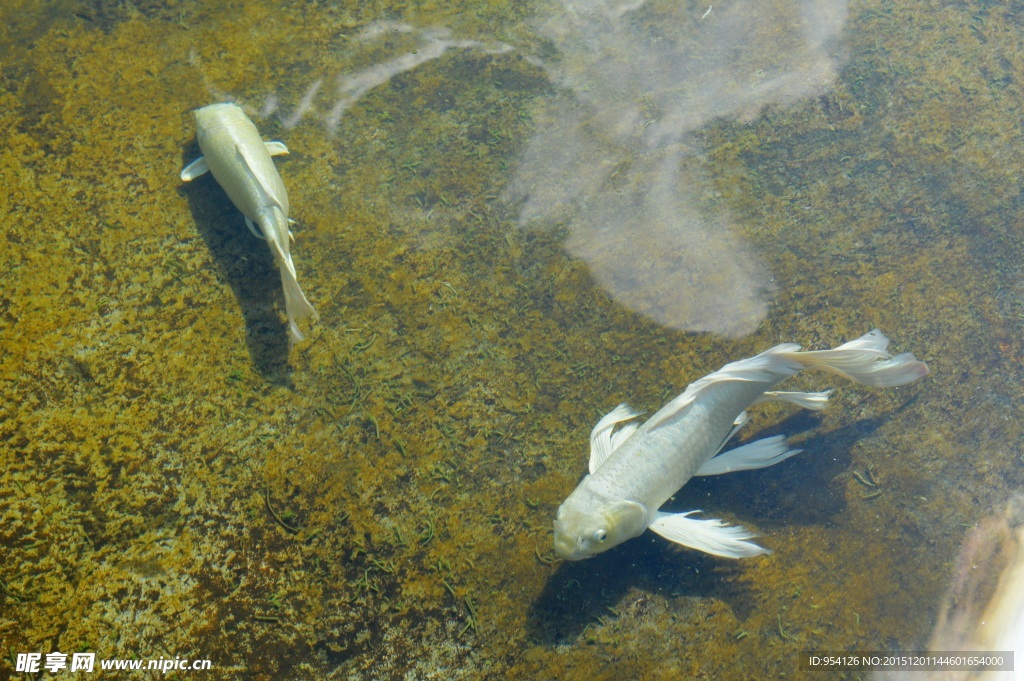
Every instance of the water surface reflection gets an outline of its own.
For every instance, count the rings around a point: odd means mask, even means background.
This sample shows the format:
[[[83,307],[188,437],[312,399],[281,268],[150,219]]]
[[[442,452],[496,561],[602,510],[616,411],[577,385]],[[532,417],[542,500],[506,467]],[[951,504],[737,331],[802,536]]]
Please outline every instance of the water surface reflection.
[[[721,6],[649,2],[564,2],[539,22],[538,31],[556,48],[557,58],[538,61],[563,93],[547,102],[538,119],[538,132],[527,146],[507,195],[521,203],[520,224],[569,223],[568,250],[589,263],[595,279],[623,304],[674,328],[741,336],[753,331],[766,314],[772,279],[713,190],[694,133],[716,118],[752,119],[767,105],[786,105],[823,92],[834,82],[841,59],[840,35],[847,15],[845,0],[826,2],[736,2]]]

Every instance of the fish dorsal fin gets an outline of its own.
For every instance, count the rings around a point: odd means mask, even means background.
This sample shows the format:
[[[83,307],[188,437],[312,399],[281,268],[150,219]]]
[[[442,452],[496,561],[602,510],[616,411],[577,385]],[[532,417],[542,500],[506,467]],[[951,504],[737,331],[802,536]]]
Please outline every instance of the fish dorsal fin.
[[[200,156],[183,168],[180,175],[181,181],[188,182],[208,172],[209,168],[204,156]]]
[[[236,157],[256,187],[260,198],[261,205],[268,206],[276,206],[284,214],[285,210],[279,199],[271,194],[263,183],[253,169],[254,165],[246,155],[242,146],[237,144],[235,146]]]
[[[649,421],[644,424],[648,432],[664,425],[683,413],[695,400],[700,394],[716,383],[726,380],[738,380],[730,378],[715,378],[720,372],[716,372],[689,385],[684,392],[663,407],[651,417]]]
[[[767,383],[777,382],[780,378],[798,373],[803,367],[798,362],[786,358],[783,353],[799,351],[800,345],[785,342],[753,357],[737,361],[727,364],[720,369],[690,384],[685,391],[654,414],[644,426],[648,432],[664,425],[684,412],[702,393],[723,382],[738,381],[761,381]]]
[[[602,418],[593,428],[590,439],[591,447],[589,470],[591,474],[595,473],[607,459],[637,428],[637,424],[626,424],[617,431],[613,432],[616,425],[623,422],[628,421],[640,415],[627,404],[622,403]]]

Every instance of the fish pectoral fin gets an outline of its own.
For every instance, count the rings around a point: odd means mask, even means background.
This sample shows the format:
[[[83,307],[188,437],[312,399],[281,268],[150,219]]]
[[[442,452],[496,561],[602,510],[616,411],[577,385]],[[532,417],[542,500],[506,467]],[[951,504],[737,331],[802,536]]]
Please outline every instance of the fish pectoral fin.
[[[758,404],[773,401],[782,401],[789,402],[803,408],[813,410],[820,410],[825,408],[833,390],[821,392],[797,392],[775,391],[767,391],[752,404]]]
[[[694,475],[699,476],[715,475],[737,471],[758,469],[771,466],[784,460],[802,451],[798,449],[791,449],[783,434],[771,437],[760,439],[715,456],[704,463]]]
[[[756,536],[741,526],[729,526],[719,519],[708,519],[700,520],[687,517],[700,511],[692,511],[686,513],[672,514],[657,512],[654,520],[649,527],[652,531],[673,542],[710,554],[727,558],[745,558],[769,553],[771,551],[746,540]]]
[[[289,151],[283,142],[277,141],[268,141],[264,143],[266,149],[271,156],[281,155],[285,155],[289,153]]]
[[[592,430],[590,439],[591,449],[589,464],[589,470],[592,475],[607,459],[637,428],[637,424],[628,424],[613,433],[615,425],[635,418],[641,414],[635,411],[627,403],[622,403],[602,418]]]
[[[201,156],[183,168],[180,175],[181,180],[187,182],[192,180],[208,172],[209,168],[204,156]]]
[[[245,217],[245,222],[247,226],[253,235],[262,240],[265,240],[266,238],[262,232],[250,218]]]

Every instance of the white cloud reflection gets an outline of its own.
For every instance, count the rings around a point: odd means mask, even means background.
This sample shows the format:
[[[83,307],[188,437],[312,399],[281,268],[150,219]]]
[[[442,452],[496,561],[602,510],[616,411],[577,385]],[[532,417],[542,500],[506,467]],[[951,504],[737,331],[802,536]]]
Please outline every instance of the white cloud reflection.
[[[443,27],[419,28],[403,22],[383,21],[370,24],[352,38],[351,44],[370,52],[376,50],[389,38],[401,36],[406,38],[396,55],[386,60],[358,69],[347,70],[335,78],[333,87],[324,88],[325,78],[319,77],[307,87],[301,99],[290,112],[286,112],[276,94],[268,95],[261,107],[241,106],[262,119],[275,114],[284,128],[289,129],[310,118],[320,120],[331,134],[335,133],[345,112],[369,91],[388,82],[393,78],[443,56],[450,50],[470,50],[488,54],[499,54],[511,51],[513,47],[504,43],[451,38],[451,30]],[[235,97],[215,86],[207,75],[197,50],[193,48],[190,53],[190,63],[201,71],[207,90],[216,101],[234,101]],[[354,49],[353,53],[360,54],[362,50]]]
[[[526,57],[546,72],[560,92],[543,103],[535,116],[538,132],[527,144],[505,196],[519,205],[521,226],[569,225],[566,249],[589,264],[595,280],[624,305],[671,327],[738,337],[754,331],[767,312],[771,286],[770,275],[736,228],[728,210],[718,201],[693,133],[719,118],[751,120],[767,105],[784,106],[825,91],[834,82],[841,60],[840,36],[846,19],[848,0],[733,0],[709,4],[678,0],[550,0],[548,12],[533,24],[545,57]],[[347,110],[369,91],[454,50],[497,55],[521,48],[506,43],[459,38],[443,27],[423,28],[391,20],[368,25],[345,44],[350,66],[337,75],[324,74],[310,82],[296,103],[286,108],[273,93],[250,111],[262,117],[276,116],[286,129],[314,119],[334,134]],[[223,100],[234,99],[207,83],[213,97]],[[196,51],[191,62],[203,70]]]
[[[709,331],[736,337],[752,332],[765,316],[770,291],[769,274],[733,226],[729,212],[718,203],[691,134],[717,118],[752,119],[766,104],[783,105],[824,92],[837,76],[839,39],[846,17],[846,0],[735,0],[711,6],[680,2],[564,0],[537,27],[558,53],[557,59],[537,61],[562,90],[537,116],[538,133],[528,144],[507,195],[521,204],[520,224],[565,222],[569,225],[568,250],[589,263],[595,279],[623,304],[669,326],[694,331]]]

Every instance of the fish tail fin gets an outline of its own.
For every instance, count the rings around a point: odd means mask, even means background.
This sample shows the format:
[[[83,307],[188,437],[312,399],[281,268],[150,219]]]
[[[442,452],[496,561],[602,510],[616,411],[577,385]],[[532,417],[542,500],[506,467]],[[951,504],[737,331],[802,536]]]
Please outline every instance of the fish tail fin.
[[[880,330],[875,329],[861,337],[830,350],[816,351],[787,351],[780,353],[808,368],[819,369],[837,374],[855,382],[874,387],[891,387],[910,383],[928,374],[929,370],[926,364],[918,359],[911,353],[905,353],[894,356],[887,351],[889,340]]]
[[[289,325],[289,336],[292,342],[299,342],[306,338],[298,326],[297,321],[309,318],[318,319],[318,314],[305,296],[297,280],[295,268],[286,243],[282,246],[276,238],[266,238],[279,268],[285,300],[285,307]],[[274,214],[284,220],[285,231],[263,229],[263,234],[287,234],[287,220],[280,211],[275,209]]]
[[[318,315],[312,305],[306,298],[297,281],[293,268],[281,267],[281,278],[285,301],[285,306],[289,324],[289,336],[293,342],[303,341],[305,337],[297,325],[298,320],[310,318],[317,319]]]

